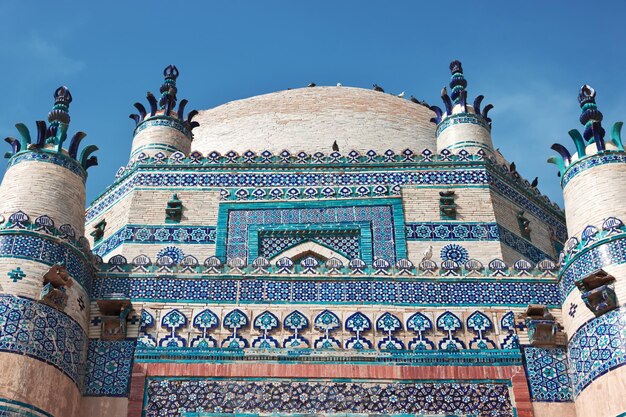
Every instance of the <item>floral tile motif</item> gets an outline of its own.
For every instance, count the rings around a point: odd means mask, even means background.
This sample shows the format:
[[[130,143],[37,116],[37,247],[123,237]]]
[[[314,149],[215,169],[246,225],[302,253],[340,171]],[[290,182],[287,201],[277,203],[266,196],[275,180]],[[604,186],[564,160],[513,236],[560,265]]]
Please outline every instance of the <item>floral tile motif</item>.
[[[166,243],[189,244],[215,244],[216,230],[215,226],[158,226],[136,225],[126,225],[109,237],[94,247],[93,253],[100,256],[104,256],[119,246],[126,243],[142,243],[155,244]]]
[[[422,240],[426,241],[439,240],[466,241],[479,240],[499,240],[500,236],[498,225],[495,223],[455,223],[451,222],[441,223],[430,223],[406,223],[406,230],[407,240]]]
[[[524,347],[525,366],[531,393],[531,397],[534,401],[555,402],[569,402],[573,400],[571,382],[568,372],[568,362],[566,349],[560,348],[550,348]]]
[[[363,381],[342,382],[338,381],[250,380],[214,380],[148,379],[146,389],[147,393],[144,411],[146,417],[178,417],[184,412],[231,413],[363,413],[388,414],[469,415],[483,417],[514,417],[515,413],[507,385],[494,383],[401,382],[385,383]]]
[[[622,307],[607,313],[590,321],[580,328],[571,338],[568,347],[569,362],[571,366],[572,385],[575,397],[588,385],[596,379],[611,370],[626,364],[626,308]]]
[[[0,295],[0,350],[29,356],[54,366],[70,377],[80,387],[82,379],[81,373],[85,360],[85,354],[86,334],[80,325],[68,316],[46,305],[29,299],[8,295]]]
[[[103,396],[126,397],[128,394],[135,340],[114,341],[90,340],[88,349],[87,362],[83,394],[86,396]]]

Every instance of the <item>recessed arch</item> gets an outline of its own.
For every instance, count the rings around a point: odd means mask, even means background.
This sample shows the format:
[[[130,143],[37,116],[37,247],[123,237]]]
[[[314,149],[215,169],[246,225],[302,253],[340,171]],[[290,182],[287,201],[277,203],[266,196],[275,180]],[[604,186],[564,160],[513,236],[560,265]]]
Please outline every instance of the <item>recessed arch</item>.
[[[290,258],[294,263],[309,256],[312,256],[322,261],[325,261],[334,257],[342,261],[346,266],[350,260],[340,253],[313,241],[305,241],[290,248],[278,254],[271,259],[272,264],[281,258],[286,257]]]

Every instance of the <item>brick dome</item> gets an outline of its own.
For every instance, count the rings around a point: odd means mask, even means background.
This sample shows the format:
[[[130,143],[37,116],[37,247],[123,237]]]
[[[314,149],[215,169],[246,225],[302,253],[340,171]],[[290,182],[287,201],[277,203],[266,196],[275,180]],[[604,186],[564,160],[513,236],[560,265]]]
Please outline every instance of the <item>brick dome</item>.
[[[276,154],[286,149],[293,153],[304,151],[311,154],[319,151],[327,154],[332,151],[333,141],[337,142],[340,152],[345,154],[354,149],[362,153],[372,149],[381,154],[388,149],[398,152],[408,148],[418,152],[426,148],[435,150],[435,124],[429,122],[434,113],[424,106],[392,95],[365,89],[345,87],[315,87],[282,91],[230,102],[212,109],[202,111],[193,119],[201,124],[194,131],[192,151],[197,150],[205,154],[215,150],[221,153],[233,150],[240,154],[249,149],[257,153],[268,150]]]

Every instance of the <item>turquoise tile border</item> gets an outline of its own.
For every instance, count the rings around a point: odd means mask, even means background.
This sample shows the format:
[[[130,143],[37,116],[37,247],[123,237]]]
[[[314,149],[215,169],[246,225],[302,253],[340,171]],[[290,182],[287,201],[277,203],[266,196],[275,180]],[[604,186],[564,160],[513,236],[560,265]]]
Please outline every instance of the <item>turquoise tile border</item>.
[[[216,239],[216,256],[224,261],[226,260],[228,233],[228,224],[230,212],[236,210],[245,210],[250,211],[259,210],[304,209],[318,208],[322,209],[335,208],[379,206],[391,206],[393,223],[392,228],[396,259],[403,259],[407,257],[405,223],[402,202],[401,198],[379,198],[381,199],[359,200],[324,200],[320,201],[270,202],[221,203],[219,207],[218,215]],[[377,237],[372,236],[372,241]]]

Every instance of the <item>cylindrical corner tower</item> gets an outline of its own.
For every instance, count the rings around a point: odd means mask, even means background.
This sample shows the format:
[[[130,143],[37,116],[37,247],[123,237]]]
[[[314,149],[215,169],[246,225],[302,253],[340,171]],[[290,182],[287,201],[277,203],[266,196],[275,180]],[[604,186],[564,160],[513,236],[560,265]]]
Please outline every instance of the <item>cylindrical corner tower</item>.
[[[191,120],[198,112],[192,111],[184,118],[184,113],[187,100],[182,100],[175,112],[177,97],[176,80],[179,74],[176,66],[170,65],[163,70],[164,81],[160,89],[161,96],[159,100],[151,93],[146,94],[150,109],[148,112],[140,102],[134,104],[139,114],[131,114],[130,118],[136,122],[130,159],[131,161],[147,159],[153,157],[163,159],[176,152],[180,152],[186,155],[190,152],[192,137],[192,129],[199,124]]]
[[[493,146],[491,136],[491,120],[488,116],[488,112],[494,107],[490,104],[481,110],[481,106],[484,96],[480,95],[474,100],[473,105],[467,104],[467,82],[464,76],[461,62],[456,60],[449,65],[452,75],[450,83],[451,95],[449,96],[446,87],[443,88],[441,96],[445,107],[445,111],[436,106],[430,107],[436,114],[434,121],[438,123],[436,133],[438,153],[445,149],[453,153],[457,153],[463,149],[471,153],[475,153],[481,150],[489,155],[493,153]]]
[[[67,149],[63,148],[70,120],[68,109],[72,96],[65,86],[55,91],[55,104],[48,117],[49,125],[42,121],[37,121],[37,138],[34,142],[25,124],[16,125],[21,139],[9,138],[5,139],[13,148],[0,189],[0,282],[0,406],[19,415],[26,409],[30,415],[78,416],[86,354],[90,286],[92,274],[91,257],[84,233],[85,184],[88,167],[98,164],[95,156],[89,156],[98,148],[89,145],[78,155],[79,144],[86,134],[79,132],[73,136]]]
[[[626,378],[626,344],[626,226],[626,157],[620,135],[621,121],[613,126],[610,139],[605,141],[605,132],[601,124],[602,116],[595,103],[595,90],[584,84],[578,97],[582,112],[580,120],[585,127],[583,134],[576,130],[569,131],[577,151],[572,155],[563,145],[555,144],[551,147],[561,155],[548,160],[559,166],[564,196],[568,238],[561,260],[560,283],[563,299],[563,320],[568,339],[568,353],[577,412],[579,416],[613,417],[626,412],[626,398],[624,391]]]

